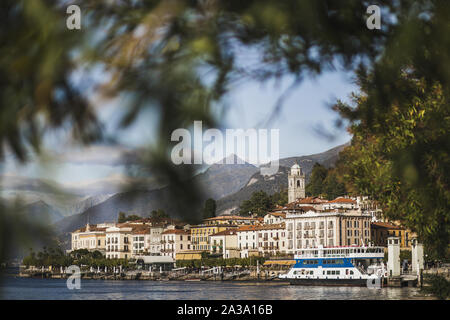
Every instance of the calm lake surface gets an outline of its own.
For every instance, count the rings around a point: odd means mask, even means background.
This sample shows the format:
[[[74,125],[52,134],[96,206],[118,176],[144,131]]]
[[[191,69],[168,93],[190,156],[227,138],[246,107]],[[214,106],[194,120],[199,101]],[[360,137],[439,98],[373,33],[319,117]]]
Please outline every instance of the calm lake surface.
[[[69,290],[66,286],[66,279],[44,279],[22,278],[7,276],[0,283],[0,299],[78,300],[76,299],[91,300],[128,299],[137,300],[177,300],[192,299],[196,300],[227,299],[257,300],[262,299],[274,300],[283,299],[289,300],[332,299],[346,300],[350,299],[367,300],[392,299],[396,300],[415,299],[419,297],[419,288],[394,288],[370,289],[363,287],[314,287],[292,286],[287,284],[275,283],[214,282],[154,281],[146,281],[118,280],[114,281],[104,280],[81,280],[81,290]]]

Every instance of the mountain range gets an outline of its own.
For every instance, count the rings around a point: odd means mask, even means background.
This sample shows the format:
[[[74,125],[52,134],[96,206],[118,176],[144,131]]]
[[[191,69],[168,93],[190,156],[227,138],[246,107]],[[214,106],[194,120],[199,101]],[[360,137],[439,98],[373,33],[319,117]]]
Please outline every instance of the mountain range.
[[[322,153],[305,156],[280,159],[280,167],[276,174],[269,176],[260,175],[259,168],[247,163],[230,165],[226,164],[213,164],[207,170],[196,175],[192,179],[205,189],[204,199],[211,198],[217,200],[217,215],[230,213],[237,209],[242,201],[249,198],[254,191],[262,190],[270,194],[277,192],[287,187],[287,177],[290,167],[296,162],[301,165],[308,181],[314,163],[318,162],[327,167],[334,165],[340,152],[347,144],[334,148]],[[170,187],[163,187],[152,190],[141,190],[118,193],[106,200],[89,208],[84,212],[62,219],[55,224],[56,229],[66,235],[70,232],[85,225],[87,221],[91,223],[112,222],[117,220],[118,214],[122,211],[128,214],[136,214],[145,217],[149,216],[152,210],[162,209],[173,218],[182,218],[189,214],[195,214],[188,212],[176,212],[175,205],[169,199]]]

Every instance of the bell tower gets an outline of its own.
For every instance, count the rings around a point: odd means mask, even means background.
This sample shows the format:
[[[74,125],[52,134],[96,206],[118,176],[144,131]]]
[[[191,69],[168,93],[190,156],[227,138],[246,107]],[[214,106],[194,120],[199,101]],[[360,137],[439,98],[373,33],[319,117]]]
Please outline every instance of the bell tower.
[[[298,199],[302,199],[305,198],[305,176],[302,171],[301,167],[296,163],[291,167],[291,171],[288,177],[288,201],[289,203],[293,202]]]

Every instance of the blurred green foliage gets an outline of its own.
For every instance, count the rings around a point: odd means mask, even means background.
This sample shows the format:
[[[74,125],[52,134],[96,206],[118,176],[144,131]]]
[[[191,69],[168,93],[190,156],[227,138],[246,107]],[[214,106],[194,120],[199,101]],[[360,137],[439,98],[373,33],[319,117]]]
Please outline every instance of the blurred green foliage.
[[[392,221],[398,221],[418,234],[419,241],[423,241],[428,252],[437,254],[440,258],[448,257],[450,241],[450,192],[449,187],[450,157],[449,153],[450,147],[450,119],[449,96],[445,94],[441,84],[437,83],[428,85],[424,79],[418,79],[413,71],[404,74],[401,80],[404,96],[402,100],[392,104],[391,108],[382,115],[384,124],[372,127],[365,121],[354,121],[351,127],[353,135],[352,144],[341,153],[337,167],[344,180],[348,182],[348,189],[355,193],[367,195],[378,201],[386,218]],[[336,106],[344,115],[348,112],[357,113],[367,108],[372,97],[369,92],[373,80],[372,76],[365,77],[361,76],[361,94],[354,96],[356,108],[340,104]]]

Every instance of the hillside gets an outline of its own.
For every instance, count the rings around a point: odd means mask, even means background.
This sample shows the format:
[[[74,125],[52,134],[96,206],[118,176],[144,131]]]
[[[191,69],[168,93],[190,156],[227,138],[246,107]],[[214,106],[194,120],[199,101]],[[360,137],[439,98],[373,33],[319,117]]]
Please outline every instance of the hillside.
[[[152,210],[162,209],[173,218],[185,218],[187,214],[191,216],[197,213],[178,212],[176,204],[172,200],[170,196],[170,187],[163,187],[163,188],[152,190],[138,190],[120,193],[97,205],[90,208],[83,213],[71,216],[61,220],[55,225],[57,230],[63,233],[72,231],[86,224],[88,217],[91,223],[95,223],[116,221],[120,210],[129,214],[136,214],[145,217],[149,215]],[[205,201],[208,197],[216,199],[234,193],[243,187],[253,174],[260,169],[248,163],[230,165],[222,164],[212,164],[206,171],[196,175],[193,179],[193,183],[197,183],[202,186],[205,193],[202,197]]]
[[[289,172],[291,166],[297,163],[301,166],[306,176],[306,183],[308,183],[313,166],[317,162],[327,167],[335,166],[334,165],[338,158],[339,152],[349,144],[344,144],[326,151],[322,153],[304,156],[284,158],[279,161],[280,166],[278,171],[275,175],[269,176],[263,176],[258,172],[253,175],[245,186],[235,193],[217,200],[217,214],[220,215],[228,214],[236,211],[242,201],[249,199],[253,192],[261,190],[268,194],[272,194],[279,191],[284,188],[287,188],[287,180]]]
[[[57,221],[63,218],[63,215],[57,210],[41,200],[36,202],[25,205],[23,209],[27,216],[30,220],[37,223],[42,224],[48,225]]]

